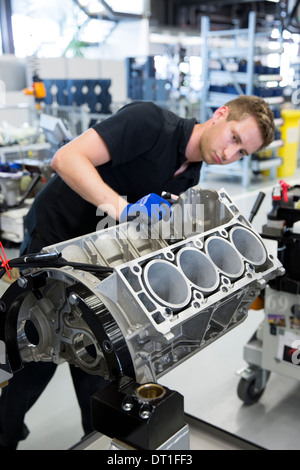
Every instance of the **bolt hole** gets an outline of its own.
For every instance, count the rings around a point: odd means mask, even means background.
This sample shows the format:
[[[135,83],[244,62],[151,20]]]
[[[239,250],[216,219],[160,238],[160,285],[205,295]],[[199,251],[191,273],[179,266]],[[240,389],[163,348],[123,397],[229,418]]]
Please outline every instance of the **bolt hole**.
[[[105,352],[110,353],[113,351],[113,346],[111,342],[107,340],[105,340],[102,344],[103,348]]]

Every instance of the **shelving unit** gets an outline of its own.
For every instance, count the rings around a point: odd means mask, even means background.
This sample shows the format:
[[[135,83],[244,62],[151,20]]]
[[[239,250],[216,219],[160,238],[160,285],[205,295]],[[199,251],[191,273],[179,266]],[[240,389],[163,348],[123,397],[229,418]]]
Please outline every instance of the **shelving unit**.
[[[248,19],[248,28],[219,31],[210,31],[210,21],[208,17],[202,17],[201,26],[202,48],[202,78],[203,86],[201,100],[200,122],[204,122],[211,117],[215,109],[242,94],[250,95],[255,94],[263,97],[275,110],[283,101],[283,96],[270,96],[271,92],[264,86],[268,82],[273,81],[279,83],[281,78],[277,70],[271,74],[269,68],[263,67],[259,70],[255,68],[255,57],[267,53],[255,47],[256,31],[256,17],[255,12],[250,12]],[[267,169],[270,170],[270,178],[274,178],[276,174],[276,169],[281,163],[281,159],[276,156],[277,149],[284,144],[279,137],[266,149],[273,154],[267,158],[260,158],[258,154],[245,158],[228,166],[210,166],[204,163],[201,172],[201,181],[205,181],[208,173],[217,173],[240,177],[243,186],[247,187],[249,183],[249,176],[251,171],[259,173]],[[277,127],[281,125],[280,113],[274,114]],[[281,90],[274,90],[274,93]]]
[[[0,147],[0,163],[3,164],[7,162],[13,162],[16,160],[22,160],[32,158],[35,160],[45,160],[47,156],[47,152],[50,148],[50,144],[46,143],[37,143],[27,144],[13,145]]]
[[[201,55],[202,59],[202,75],[203,87],[201,99],[201,110],[200,119],[203,123],[207,118],[211,108],[217,107],[232,99],[236,98],[242,91],[241,85],[245,85],[245,92],[248,96],[253,93],[254,57],[255,28],[256,20],[255,12],[250,12],[249,19],[248,28],[244,29],[239,28],[220,31],[210,31],[210,21],[209,17],[202,17],[201,22],[202,51]],[[244,72],[240,72],[229,70],[226,63],[227,59],[247,59],[247,70]],[[235,93],[213,92],[210,91],[210,84],[231,82],[236,89]],[[224,70],[210,70],[210,60],[219,60]],[[218,39],[218,44],[222,37],[223,47],[215,47],[212,51],[210,47],[213,39]],[[242,39],[245,44],[241,44]],[[234,41],[234,46],[231,45]]]

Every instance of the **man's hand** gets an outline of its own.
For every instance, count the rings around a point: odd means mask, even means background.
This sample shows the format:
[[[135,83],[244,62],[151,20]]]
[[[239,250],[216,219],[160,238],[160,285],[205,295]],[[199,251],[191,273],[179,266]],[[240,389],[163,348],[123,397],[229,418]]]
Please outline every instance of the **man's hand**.
[[[133,220],[138,217],[143,217],[150,222],[155,222],[163,218],[166,214],[170,214],[170,210],[171,204],[165,199],[154,193],[150,193],[139,200],[136,203],[128,204],[123,211],[120,218],[120,222],[123,222]]]

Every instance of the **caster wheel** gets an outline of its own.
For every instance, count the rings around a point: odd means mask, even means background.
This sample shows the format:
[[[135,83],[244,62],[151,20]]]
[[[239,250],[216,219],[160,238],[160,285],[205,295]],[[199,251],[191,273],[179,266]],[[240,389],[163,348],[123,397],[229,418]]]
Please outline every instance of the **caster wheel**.
[[[245,405],[249,406],[256,403],[260,399],[264,392],[265,388],[264,388],[259,391],[258,392],[255,388],[256,379],[254,378],[250,380],[247,380],[243,378],[242,377],[239,383],[237,393],[239,398],[243,401]]]

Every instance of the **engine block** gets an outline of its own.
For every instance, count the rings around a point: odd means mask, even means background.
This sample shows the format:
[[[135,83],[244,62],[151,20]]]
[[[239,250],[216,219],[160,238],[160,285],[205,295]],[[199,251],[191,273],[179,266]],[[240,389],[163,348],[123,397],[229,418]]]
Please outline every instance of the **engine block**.
[[[93,374],[98,374],[110,379],[122,375],[130,375],[139,383],[154,381],[244,321],[248,314],[248,309],[269,280],[284,273],[281,263],[268,250],[263,240],[233,202],[225,190],[213,191],[196,186],[181,195],[172,208],[171,219],[160,221],[150,227],[141,220],[110,226],[85,236],[47,247],[41,251],[47,253],[60,253],[67,262],[82,262],[82,269],[71,266],[26,269],[18,280],[8,288],[1,301],[5,311],[8,348],[15,359],[15,369],[23,361],[68,361]],[[90,264],[113,268],[105,279],[83,269]],[[16,355],[16,348],[20,356],[19,361]]]

